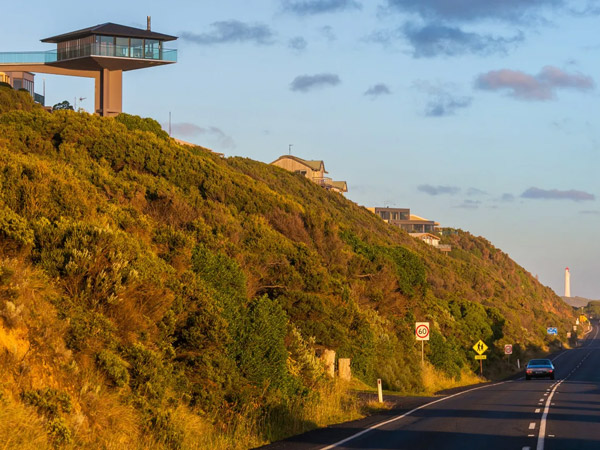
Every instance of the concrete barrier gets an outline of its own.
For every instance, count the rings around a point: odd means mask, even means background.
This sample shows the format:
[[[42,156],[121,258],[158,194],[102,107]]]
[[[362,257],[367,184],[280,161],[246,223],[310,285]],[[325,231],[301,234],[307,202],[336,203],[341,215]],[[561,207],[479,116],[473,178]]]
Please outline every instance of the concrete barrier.
[[[339,358],[338,361],[338,375],[341,380],[350,381],[351,379],[351,375],[350,358]]]

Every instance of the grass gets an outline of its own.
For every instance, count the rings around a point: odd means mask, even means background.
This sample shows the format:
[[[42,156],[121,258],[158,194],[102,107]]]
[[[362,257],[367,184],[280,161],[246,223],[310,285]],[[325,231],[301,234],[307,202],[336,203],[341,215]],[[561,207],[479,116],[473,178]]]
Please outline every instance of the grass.
[[[487,380],[476,375],[467,369],[462,370],[460,378],[456,379],[448,376],[441,372],[436,370],[432,365],[426,362],[423,368],[422,374],[424,390],[426,395],[432,395],[440,391],[448,389],[477,384],[487,381]]]
[[[42,419],[38,417],[34,409],[15,401],[8,394],[0,392],[1,395],[0,400],[0,450],[43,450],[52,448],[49,442],[47,433]]]

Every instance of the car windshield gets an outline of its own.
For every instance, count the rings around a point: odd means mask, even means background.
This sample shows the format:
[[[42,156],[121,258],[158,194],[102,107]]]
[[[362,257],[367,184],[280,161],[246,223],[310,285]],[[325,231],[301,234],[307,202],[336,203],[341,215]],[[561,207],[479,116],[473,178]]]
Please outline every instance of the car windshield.
[[[535,360],[531,360],[528,364],[528,366],[551,366],[552,364],[550,360],[544,359],[539,359]]]

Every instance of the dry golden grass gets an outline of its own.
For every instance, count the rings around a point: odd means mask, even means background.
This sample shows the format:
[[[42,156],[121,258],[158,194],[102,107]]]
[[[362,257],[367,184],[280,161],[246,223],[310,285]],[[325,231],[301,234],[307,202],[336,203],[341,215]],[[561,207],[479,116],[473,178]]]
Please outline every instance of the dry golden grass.
[[[443,373],[437,370],[430,364],[426,362],[423,368],[422,375],[423,384],[426,394],[430,395],[442,390],[481,383],[487,381],[474,374],[467,369],[463,369],[459,380],[447,376]]]
[[[0,399],[0,450],[43,450],[52,448],[49,442],[43,420],[38,417],[33,408],[29,408],[15,401],[5,394]]]

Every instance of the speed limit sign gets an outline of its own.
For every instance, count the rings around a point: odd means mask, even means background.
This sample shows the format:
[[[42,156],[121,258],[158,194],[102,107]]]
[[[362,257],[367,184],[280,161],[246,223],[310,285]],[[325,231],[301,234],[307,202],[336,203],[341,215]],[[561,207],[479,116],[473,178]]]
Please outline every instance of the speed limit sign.
[[[415,333],[417,341],[422,341],[429,340],[430,330],[429,326],[429,322],[417,322],[415,328]]]

